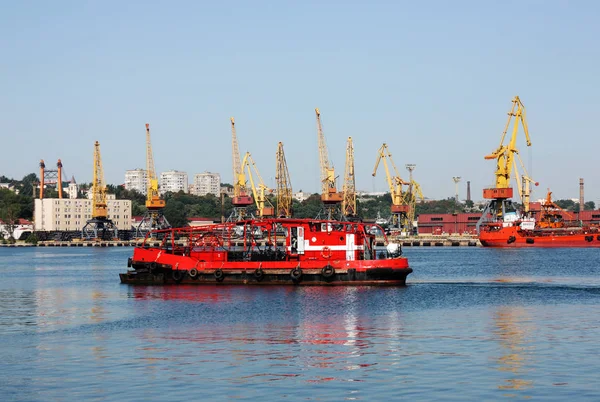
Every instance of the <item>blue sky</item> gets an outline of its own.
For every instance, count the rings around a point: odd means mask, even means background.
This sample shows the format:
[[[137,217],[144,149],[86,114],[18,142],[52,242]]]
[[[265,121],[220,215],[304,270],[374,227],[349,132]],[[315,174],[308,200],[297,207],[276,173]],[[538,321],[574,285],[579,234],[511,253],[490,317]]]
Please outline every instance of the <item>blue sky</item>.
[[[241,152],[250,151],[268,185],[273,185],[277,141],[283,141],[294,190],[319,191],[319,170],[314,107],[320,107],[330,155],[338,173],[343,176],[346,138],[354,137],[357,189],[382,192],[387,189],[382,170],[372,178],[377,149],[386,141],[403,176],[405,163],[417,164],[414,176],[429,199],[454,196],[453,176],[461,176],[460,197],[466,198],[466,180],[470,180],[473,199],[481,199],[481,189],[494,183],[494,162],[482,158],[497,148],[513,96],[519,95],[526,107],[533,146],[526,151],[522,132],[518,141],[531,176],[540,183],[533,198],[543,197],[550,186],[556,198],[578,197],[580,176],[586,180],[586,200],[600,202],[600,176],[596,174],[599,143],[597,116],[599,108],[600,3],[589,1],[348,1],[228,1],[79,1],[27,1],[6,3],[0,15],[0,125],[3,155],[0,159],[0,174],[18,178],[37,170],[40,158],[52,165],[61,157],[66,173],[81,182],[92,180],[93,141],[100,140],[106,182],[123,183],[125,170],[145,166],[145,123],[151,124],[156,171],[175,169],[193,174],[205,171],[220,172],[224,182],[232,182],[229,116],[235,116]]]

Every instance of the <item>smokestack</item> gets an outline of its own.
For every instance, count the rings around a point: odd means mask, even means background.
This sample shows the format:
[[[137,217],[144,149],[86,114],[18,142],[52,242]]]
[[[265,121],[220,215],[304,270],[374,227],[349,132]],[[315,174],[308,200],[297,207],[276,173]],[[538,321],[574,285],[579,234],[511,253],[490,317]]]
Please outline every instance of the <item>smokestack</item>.
[[[471,201],[471,196],[470,185],[470,181],[467,181],[467,201]]]
[[[582,178],[579,179],[580,192],[579,203],[580,207],[580,211],[583,211],[585,203],[584,202],[584,179]]]

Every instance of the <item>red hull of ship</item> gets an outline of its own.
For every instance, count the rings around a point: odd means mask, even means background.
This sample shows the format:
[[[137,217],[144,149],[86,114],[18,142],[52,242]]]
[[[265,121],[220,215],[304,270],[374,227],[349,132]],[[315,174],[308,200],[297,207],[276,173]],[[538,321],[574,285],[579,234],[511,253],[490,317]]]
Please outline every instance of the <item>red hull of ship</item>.
[[[496,230],[485,230],[480,233],[479,239],[483,247],[511,248],[568,247],[581,248],[600,247],[600,234],[596,228],[587,230],[580,230],[572,231],[568,230],[552,229],[535,230],[529,231],[522,230],[517,227],[506,227]]]
[[[177,228],[154,232],[164,237],[161,242],[153,241],[149,236],[142,247],[136,247],[132,257],[128,261],[129,272],[120,274],[121,283],[130,284],[156,285],[173,284],[229,284],[262,285],[282,284],[307,285],[405,285],[407,275],[412,272],[407,259],[398,254],[386,255],[387,251],[375,250],[375,236],[369,233],[362,223],[327,221],[282,219],[265,219],[238,223],[214,225],[204,228]],[[235,228],[244,228],[243,233],[236,233]]]

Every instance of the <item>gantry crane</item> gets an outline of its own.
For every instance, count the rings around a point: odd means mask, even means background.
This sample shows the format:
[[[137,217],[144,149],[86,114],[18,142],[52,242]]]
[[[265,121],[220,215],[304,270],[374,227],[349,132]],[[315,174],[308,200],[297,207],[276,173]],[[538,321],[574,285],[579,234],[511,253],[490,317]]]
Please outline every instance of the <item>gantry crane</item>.
[[[293,196],[291,181],[287,165],[282,142],[279,142],[276,157],[276,175],[277,191],[276,208],[278,217],[284,217],[288,218],[292,217],[292,194]]]
[[[320,111],[317,107],[315,110],[316,116],[320,162],[320,176],[322,187],[321,196],[321,200],[324,205],[324,211],[327,219],[331,219],[343,199],[342,194],[337,191],[336,184],[337,177],[335,175],[335,169],[329,160],[327,146],[323,132],[320,115]]]
[[[395,165],[386,143],[385,143],[378,149],[378,154],[372,176],[376,176],[377,170],[380,162],[383,161],[389,190],[392,199],[390,224],[392,228],[406,231],[410,230],[412,223],[409,217],[410,207],[405,196],[402,186],[407,186],[411,185],[400,177],[399,172]],[[393,169],[393,172],[389,172],[388,159]]]
[[[234,196],[232,200],[233,211],[228,220],[229,221],[235,221],[242,220],[245,218],[248,206],[252,205],[254,201],[248,191],[247,182],[242,163],[241,162],[234,118],[231,116],[232,150],[233,180],[234,180]]]
[[[96,141],[94,147],[94,165],[92,189],[92,217],[82,229],[82,237],[86,239],[100,239],[104,240],[118,237],[117,229],[112,220],[108,218],[106,185],[105,185],[102,165],[100,151],[100,143]]]
[[[358,215],[357,212],[356,192],[354,168],[354,151],[352,137],[348,137],[346,151],[345,167],[344,182],[342,190],[343,199],[342,200],[342,216],[348,219],[356,219]]]
[[[495,187],[483,189],[483,197],[489,200],[480,219],[477,224],[478,233],[481,225],[487,222],[502,222],[508,219],[512,221],[522,218],[512,203],[513,191],[510,182],[513,175],[515,179],[525,215],[529,214],[530,184],[539,185],[527,173],[517,147],[517,138],[520,124],[522,126],[525,136],[527,147],[532,146],[527,125],[525,108],[519,97],[515,96],[512,101],[512,106],[508,114],[508,119],[502,134],[499,147],[492,153],[483,157],[487,160],[496,160],[495,181]],[[514,123],[509,142],[505,146],[504,142],[513,119]],[[523,173],[519,172],[517,164],[518,159]],[[511,212],[510,219],[506,212]]]
[[[163,213],[165,202],[160,196],[159,191],[158,181],[154,165],[149,124],[146,124],[146,164],[147,186],[147,198],[145,204],[147,209],[141,221],[136,228],[136,237],[143,237],[148,231],[158,229],[165,229],[171,227]]]
[[[249,179],[257,210],[258,217],[260,218],[274,215],[275,209],[270,201],[266,196],[266,192],[272,191],[265,185],[256,165],[249,152],[247,152],[241,164],[242,172],[245,168]],[[252,170],[253,170],[256,175],[257,181],[256,185],[254,180]]]

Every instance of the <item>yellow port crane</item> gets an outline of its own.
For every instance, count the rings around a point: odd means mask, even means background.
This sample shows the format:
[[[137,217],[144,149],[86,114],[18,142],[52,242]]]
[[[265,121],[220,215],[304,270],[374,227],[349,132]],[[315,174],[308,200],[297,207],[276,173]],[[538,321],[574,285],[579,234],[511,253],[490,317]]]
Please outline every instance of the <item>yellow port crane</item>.
[[[277,209],[276,207],[278,217],[284,217],[288,218],[292,217],[292,197],[293,195],[291,181],[287,165],[282,142],[279,142],[276,157],[276,169],[277,197],[276,201]]]
[[[530,184],[539,185],[527,173],[517,147],[517,139],[520,125],[522,126],[525,137],[527,147],[531,146],[525,108],[519,97],[515,96],[512,100],[512,104],[505,127],[502,133],[499,147],[490,154],[485,156],[485,160],[496,160],[495,181],[495,187],[483,189],[483,197],[489,201],[477,225],[477,232],[482,224],[489,221],[498,221],[504,220],[505,214],[510,211],[517,212],[510,199],[513,197],[513,189],[510,185],[511,176],[514,176],[525,214],[529,214]],[[510,138],[507,144],[504,143],[514,117],[514,121]],[[523,174],[518,171],[517,160],[520,164]]]
[[[233,212],[227,221],[233,221],[242,220],[245,218],[248,206],[254,203],[252,196],[248,194],[247,182],[240,156],[234,117],[230,117],[231,124],[232,142],[232,161],[233,169],[234,191],[234,196],[232,200]]]
[[[337,178],[335,174],[335,170],[329,159],[327,147],[322,127],[320,110],[317,107],[315,110],[316,116],[318,139],[318,143],[320,162],[320,176],[322,188],[321,195],[321,200],[324,205],[324,208],[327,219],[331,219],[336,210],[343,200],[342,193],[337,192],[336,182]]]
[[[380,162],[383,162],[384,167],[389,190],[392,199],[390,224],[393,228],[405,230],[409,230],[412,223],[409,218],[410,206],[407,202],[402,186],[408,186],[411,182],[407,182],[402,179],[389,151],[387,144],[385,143],[378,149],[378,154],[372,176],[375,177]],[[388,160],[393,169],[393,173],[389,171]]]
[[[104,239],[117,238],[118,234],[117,229],[112,220],[109,220],[107,208],[107,191],[104,178],[100,152],[100,144],[97,140],[94,145],[94,165],[92,189],[92,218],[88,220],[82,230],[82,238],[89,239]]]
[[[409,206],[407,217],[409,223],[409,227],[412,232],[413,229],[413,223],[416,217],[416,205],[418,200],[424,201],[424,197],[420,185],[415,180],[411,180],[409,184],[409,191],[404,192],[404,203]]]
[[[147,209],[142,219],[136,228],[136,237],[143,237],[148,231],[158,229],[165,229],[171,227],[163,213],[165,202],[160,196],[159,191],[158,179],[155,171],[149,124],[146,122],[146,154],[147,198],[145,204]]]
[[[270,201],[266,196],[266,192],[271,192],[271,190],[265,185],[256,165],[249,152],[247,152],[241,165],[242,171],[246,169],[254,198],[259,218],[273,216],[275,209]],[[256,186],[253,176],[252,169],[257,179],[257,184]]]
[[[346,151],[345,168],[344,181],[342,191],[343,198],[342,201],[342,216],[349,219],[357,218],[357,212],[356,192],[354,168],[354,151],[352,137],[348,137]]]

